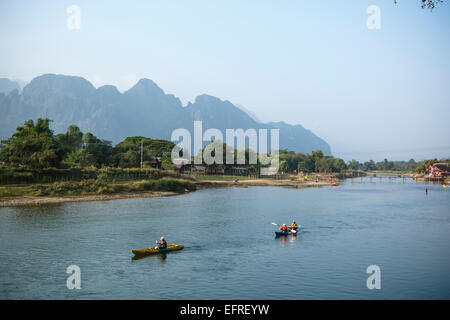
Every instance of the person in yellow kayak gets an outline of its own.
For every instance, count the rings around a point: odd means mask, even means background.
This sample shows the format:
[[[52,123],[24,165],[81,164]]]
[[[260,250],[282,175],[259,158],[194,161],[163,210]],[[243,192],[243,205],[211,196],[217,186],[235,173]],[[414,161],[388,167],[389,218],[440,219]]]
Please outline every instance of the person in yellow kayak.
[[[157,242],[157,245],[158,249],[162,249],[167,248],[167,243],[164,237],[161,237],[160,240],[160,242]]]
[[[292,222],[290,228],[292,230],[298,231],[296,230],[298,230],[298,226],[295,220],[293,221]]]

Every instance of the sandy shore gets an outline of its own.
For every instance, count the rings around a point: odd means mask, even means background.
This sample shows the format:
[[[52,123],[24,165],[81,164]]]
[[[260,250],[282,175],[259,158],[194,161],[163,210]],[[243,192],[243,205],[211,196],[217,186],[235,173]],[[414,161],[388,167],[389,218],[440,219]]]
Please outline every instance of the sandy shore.
[[[8,197],[0,199],[0,207],[27,206],[58,204],[68,202],[93,201],[99,201],[120,199],[133,198],[146,198],[178,195],[181,193],[171,192],[140,192],[138,193],[120,193],[108,195],[96,195],[74,196],[45,196],[41,197],[33,196],[26,196]],[[266,186],[287,187],[300,189],[301,188],[312,187],[331,186],[330,182],[324,181],[314,182],[316,181],[301,182],[297,180],[254,179],[238,179],[237,183],[231,180],[201,180],[196,182],[198,189],[230,187],[240,187],[244,188],[248,186]]]
[[[301,182],[297,180],[289,180],[285,179],[281,180],[269,179],[238,179],[237,182],[231,181],[203,180],[196,183],[201,187],[204,185],[206,187],[215,187],[213,186],[222,187],[229,187],[262,186],[274,186],[281,187],[302,188],[311,187],[332,186],[331,182],[325,181],[319,181],[317,182],[313,181]]]

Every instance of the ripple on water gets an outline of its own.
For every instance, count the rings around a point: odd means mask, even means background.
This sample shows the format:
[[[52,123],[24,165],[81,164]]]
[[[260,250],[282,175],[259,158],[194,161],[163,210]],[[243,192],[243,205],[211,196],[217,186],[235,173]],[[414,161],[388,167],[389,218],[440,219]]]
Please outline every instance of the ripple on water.
[[[363,178],[363,183],[347,181],[336,188],[293,189],[265,187],[229,188],[199,191],[175,197],[119,200],[102,202],[68,203],[62,205],[25,208],[0,208],[0,299],[281,299],[387,299],[450,298],[450,278],[446,275],[450,267],[450,230],[449,195],[444,188],[429,186],[429,198],[424,198],[424,185],[412,183],[375,183]],[[171,242],[185,244],[185,250],[133,260],[129,249],[152,246],[162,234]],[[372,264],[378,264],[382,271],[382,291],[366,289],[366,267]],[[299,236],[274,237],[275,228],[271,223],[288,223],[294,219],[304,227]],[[79,265],[82,272],[82,290],[67,290],[65,269],[71,264]]]

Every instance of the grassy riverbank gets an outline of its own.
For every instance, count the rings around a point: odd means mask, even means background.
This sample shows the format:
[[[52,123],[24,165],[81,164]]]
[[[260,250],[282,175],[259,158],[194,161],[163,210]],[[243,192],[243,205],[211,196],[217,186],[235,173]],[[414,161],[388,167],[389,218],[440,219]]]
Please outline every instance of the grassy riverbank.
[[[146,180],[122,183],[110,183],[105,181],[88,179],[90,180],[58,182],[46,184],[14,185],[0,186],[0,198],[20,196],[70,196],[95,195],[138,192],[155,191],[180,192],[195,191],[196,185],[189,181],[177,179]]]
[[[59,203],[73,201],[83,201],[106,200],[125,198],[164,196],[180,194],[206,188],[234,187],[263,186],[270,186],[300,188],[333,185],[328,177],[309,181],[301,181],[294,175],[286,175],[275,178],[256,178],[229,176],[197,176],[177,175],[177,179],[164,174],[161,174],[161,179],[149,179],[134,181],[110,181],[104,176],[94,179],[88,179],[77,181],[61,181],[50,183],[37,183],[0,185],[0,207],[11,206]]]
[[[78,181],[69,181],[49,183],[30,184],[6,185],[0,186],[0,206],[6,206],[61,202],[72,201],[81,201],[117,199],[118,198],[160,196],[173,195],[197,190],[196,184],[191,181],[183,179],[164,178],[157,180],[146,180],[114,183],[101,179],[90,179]]]

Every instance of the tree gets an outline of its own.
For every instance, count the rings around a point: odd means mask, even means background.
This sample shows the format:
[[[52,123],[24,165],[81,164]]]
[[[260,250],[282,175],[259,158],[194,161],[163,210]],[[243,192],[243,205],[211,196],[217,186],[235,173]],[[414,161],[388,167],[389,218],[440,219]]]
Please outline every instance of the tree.
[[[283,160],[286,162],[287,168],[286,172],[293,172],[293,171],[298,169],[299,163],[305,159],[305,155],[301,153],[297,153],[293,151],[291,151],[284,149],[280,149],[279,152],[280,165]]]
[[[354,159],[352,159],[352,160],[348,162],[348,169],[355,170],[359,170],[361,166],[361,164],[357,161]]]
[[[363,166],[363,170],[368,171],[372,171],[377,169],[375,162],[372,160],[371,160],[367,162],[364,162]]]
[[[80,149],[80,150],[75,151],[68,154],[66,158],[62,161],[63,164],[70,167],[82,167],[95,166],[96,162],[94,156],[88,152],[84,149]]]
[[[394,163],[392,161],[388,161],[386,158],[381,162],[377,163],[377,169],[387,171],[392,170],[394,166]]]
[[[311,157],[315,160],[313,161],[317,161],[324,157],[323,152],[320,150],[316,150],[318,151],[311,151]]]
[[[429,165],[431,165],[438,162],[437,158],[430,160],[425,160],[420,163],[417,167],[416,171],[418,174],[422,174],[425,173]]]
[[[422,9],[425,8],[429,8],[427,9],[433,10],[438,3],[442,3],[444,1],[440,0],[420,0]],[[397,4],[397,0],[394,0],[394,3]]]
[[[421,0],[421,7],[423,8],[427,8],[431,10],[435,8],[435,7],[438,3],[442,3],[442,0]]]
[[[8,139],[2,142],[0,154],[0,160],[8,164],[16,165],[16,164],[28,166],[34,168],[58,167],[61,157],[57,142],[49,126],[51,120],[47,119],[38,118],[35,123],[33,120],[26,121],[23,126],[17,127],[15,133]]]
[[[341,172],[347,169],[347,167],[343,159],[330,157],[328,158],[327,159],[328,165],[330,168],[332,172]]]
[[[172,149],[176,146],[173,142],[165,140],[147,138],[140,136],[135,136],[133,137],[129,137],[117,144],[114,148],[114,154],[112,162],[120,167],[135,168],[140,167],[141,144],[143,144],[143,162],[148,164],[152,157],[161,157],[162,165],[164,169],[172,168],[173,166],[171,159],[171,155]]]
[[[79,128],[75,125],[70,125],[66,133],[56,135],[56,139],[59,144],[60,147],[64,153],[65,154],[72,153],[78,151],[82,146],[83,138],[83,134]]]
[[[130,150],[121,155],[119,162],[119,167],[124,168],[138,168],[140,165],[140,157],[139,153],[130,149]]]
[[[320,158],[315,164],[315,169],[317,172],[326,173],[330,172],[330,168],[328,164],[327,159],[323,158]]]
[[[309,172],[313,172],[315,169],[315,163],[313,159],[309,156],[307,156],[304,160],[299,162],[298,167],[298,171]]]
[[[75,125],[71,125],[65,133],[56,135],[56,139],[63,159],[62,164],[71,167],[78,167],[95,166],[99,167],[103,165],[111,165],[112,163],[114,151],[109,141],[99,139],[90,133],[83,134],[79,128]]]
[[[279,168],[281,172],[285,172],[284,173],[289,171],[289,167],[287,161],[285,160],[281,160],[279,164]]]
[[[95,165],[99,167],[103,165],[109,165],[111,162],[113,153],[113,149],[110,141],[102,140],[99,139],[89,132],[83,135],[82,142],[83,144],[82,148],[88,153],[94,157]]]

